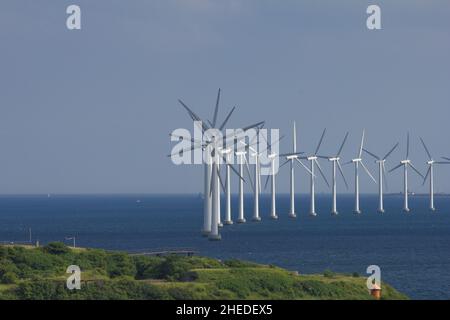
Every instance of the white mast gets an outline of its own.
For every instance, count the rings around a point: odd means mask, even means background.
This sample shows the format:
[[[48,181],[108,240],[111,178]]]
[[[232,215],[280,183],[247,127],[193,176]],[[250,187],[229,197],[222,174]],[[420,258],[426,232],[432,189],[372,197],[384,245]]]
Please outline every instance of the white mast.
[[[237,221],[237,223],[245,223],[246,221],[245,217],[244,216],[244,183],[243,179],[239,179],[239,215]],[[242,178],[244,175],[243,169],[244,163],[244,157],[246,157],[246,152],[242,151],[238,152],[236,152],[236,154],[239,158],[239,173]]]
[[[206,162],[205,160],[204,167],[204,203],[203,212],[204,220],[202,233],[204,236],[208,236],[211,231],[212,206],[212,198],[210,190],[211,176],[212,165]]]
[[[218,180],[217,176],[218,174],[218,170],[216,160],[218,160],[216,155],[212,164],[212,208],[211,231],[209,235],[209,240],[220,240],[221,236],[219,233],[219,217],[220,211],[219,213],[220,203],[219,201],[220,197],[220,189],[218,185]]]
[[[233,222],[231,216],[231,184],[230,182],[231,178],[230,165],[228,162],[226,165],[226,188],[225,186],[226,192],[226,212],[224,224],[229,225],[233,224]],[[226,155],[227,159],[227,161],[231,161],[230,156],[232,156],[232,150],[230,149],[225,149],[221,151],[223,152],[222,153]]]
[[[259,155],[256,151],[252,156],[255,156],[255,165],[254,194],[254,210],[253,214],[252,221],[257,222],[261,221],[261,218],[259,214],[259,202],[260,184],[259,159]]]
[[[268,156],[271,157],[271,170],[272,174],[271,181],[271,208],[270,217],[274,220],[278,219],[278,217],[276,211],[276,189],[275,174],[276,176],[275,169],[275,160],[276,154],[272,154]]]

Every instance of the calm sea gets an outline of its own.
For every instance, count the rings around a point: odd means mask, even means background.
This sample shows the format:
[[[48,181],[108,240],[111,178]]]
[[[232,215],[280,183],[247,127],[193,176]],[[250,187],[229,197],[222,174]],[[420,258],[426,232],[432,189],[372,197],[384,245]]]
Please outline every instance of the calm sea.
[[[363,213],[357,217],[352,213],[353,197],[345,195],[338,197],[339,216],[330,216],[331,199],[329,195],[317,195],[317,218],[308,217],[308,197],[297,196],[298,217],[295,221],[288,218],[288,195],[280,195],[277,200],[279,220],[274,222],[268,218],[270,198],[264,195],[261,200],[262,222],[228,226],[221,229],[222,242],[211,242],[200,236],[202,221],[202,199],[197,196],[125,195],[72,196],[54,195],[49,197],[45,196],[0,196],[0,241],[28,241],[28,228],[32,227],[32,238],[43,243],[51,241],[64,241],[65,237],[76,236],[77,245],[82,246],[131,251],[151,250],[157,248],[191,247],[203,255],[221,258],[236,258],[277,265],[304,273],[320,273],[327,269],[340,272],[365,274],[367,266],[374,264],[380,266],[383,280],[415,299],[450,299],[450,197],[436,197],[437,212],[431,213],[428,209],[428,198],[418,196],[412,197],[410,202],[411,214],[401,212],[402,200],[400,195],[386,197],[386,214],[376,213],[377,197],[373,195],[364,195],[361,199]],[[252,199],[246,198],[246,217],[251,221]],[[232,215],[238,215],[235,209]]]

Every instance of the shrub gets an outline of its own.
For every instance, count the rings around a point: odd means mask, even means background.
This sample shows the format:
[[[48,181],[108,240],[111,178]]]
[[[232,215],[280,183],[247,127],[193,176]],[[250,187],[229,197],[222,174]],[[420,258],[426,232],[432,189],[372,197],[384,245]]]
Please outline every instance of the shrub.
[[[18,279],[16,274],[12,272],[7,272],[1,276],[1,283],[6,284],[12,284],[16,283]]]
[[[323,276],[327,278],[331,278],[335,277],[335,273],[330,270],[325,270],[323,274]]]
[[[113,278],[123,276],[129,276],[136,277],[136,269],[135,265],[133,261],[129,255],[124,253],[114,253],[109,255],[107,259],[108,263],[107,264],[107,271],[109,276]]]
[[[157,278],[171,280],[178,280],[184,277],[186,273],[190,271],[192,267],[190,263],[188,263],[186,259],[182,257],[177,256],[173,255],[175,256],[170,256],[166,257],[164,261],[159,265],[158,269]]]
[[[50,254],[52,254],[59,255],[68,253],[70,250],[64,243],[60,242],[53,242],[48,244],[44,247],[44,251]]]

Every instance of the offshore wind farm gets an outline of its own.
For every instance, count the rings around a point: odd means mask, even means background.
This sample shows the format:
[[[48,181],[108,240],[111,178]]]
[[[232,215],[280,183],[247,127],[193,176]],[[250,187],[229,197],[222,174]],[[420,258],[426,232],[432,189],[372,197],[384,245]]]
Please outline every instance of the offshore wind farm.
[[[212,120],[205,120],[201,118],[181,100],[178,100],[182,107],[186,110],[194,125],[200,129],[204,140],[194,139],[190,136],[170,134],[172,138],[177,138],[179,143],[168,156],[173,160],[174,157],[183,157],[197,149],[201,149],[204,169],[203,218],[203,225],[202,234],[212,240],[222,240],[219,229],[225,225],[233,224],[231,201],[231,169],[236,174],[239,181],[239,215],[237,219],[239,223],[246,223],[244,204],[243,204],[245,175],[243,169],[244,164],[247,171],[247,177],[253,192],[253,213],[251,221],[259,223],[262,219],[260,211],[260,195],[262,191],[261,176],[261,157],[265,154],[270,160],[270,169],[267,173],[265,188],[271,176],[271,202],[270,217],[273,221],[278,219],[276,207],[276,177],[278,170],[286,164],[290,162],[290,208],[288,216],[295,219],[295,185],[294,160],[308,173],[310,182],[309,216],[313,217],[317,216],[316,205],[315,185],[317,176],[316,169],[329,189],[330,185],[318,160],[325,159],[332,162],[332,205],[331,214],[337,216],[337,189],[336,174],[337,168],[347,188],[348,184],[340,162],[340,156],[350,133],[347,132],[335,156],[318,155],[326,134],[326,128],[322,133],[314,152],[305,155],[305,152],[297,150],[297,137],[296,122],[293,123],[292,140],[292,153],[280,154],[272,151],[273,146],[279,144],[283,136],[270,144],[265,134],[261,134],[266,121],[260,121],[241,129],[224,130],[236,107],[232,108],[221,125],[216,129],[217,118],[219,111],[221,90],[219,88]],[[374,183],[378,185],[378,213],[385,214],[383,185],[387,188],[386,160],[398,147],[399,143],[395,144],[382,159],[378,156],[364,148],[367,133],[363,130],[356,158],[352,158],[343,165],[354,164],[354,214],[362,214],[360,203],[360,179],[359,172],[361,168]],[[434,197],[434,165],[450,165],[450,159],[442,156],[443,161],[434,161],[423,139],[419,138],[422,145],[429,159],[426,163],[428,169],[424,175],[414,166],[410,157],[410,134],[408,131],[406,142],[406,156],[400,163],[388,171],[389,174],[403,166],[403,211],[409,214],[410,210],[409,204],[408,167],[423,180],[423,185],[429,178],[429,208],[431,212],[435,212]],[[378,182],[374,177],[362,159],[363,153],[370,155],[378,166]],[[226,204],[225,223],[221,224],[221,188],[225,194]],[[220,163],[225,163],[225,178],[221,178]],[[253,158],[254,175],[250,171],[249,161]],[[235,158],[239,163],[239,173],[233,166]],[[192,146],[185,148],[185,141],[191,142]],[[284,161],[278,168],[275,164],[279,164],[280,157]],[[309,161],[309,167],[301,161]],[[253,130],[252,134],[247,134],[249,130]],[[173,163],[183,164],[179,160]]]
[[[48,1],[2,1],[0,13],[2,48],[0,60],[0,234],[0,296],[41,279],[27,266],[40,268],[50,281],[64,278],[66,269],[52,275],[45,270],[68,262],[77,264],[86,251],[104,270],[85,269],[102,275],[111,272],[109,286],[130,276],[151,286],[158,281],[169,290],[172,283],[165,278],[152,277],[156,267],[138,258],[143,254],[180,253],[213,258],[219,274],[229,258],[259,263],[276,272],[279,265],[294,279],[319,276],[328,286],[330,271],[343,273],[359,283],[364,296],[369,266],[379,266],[383,281],[414,299],[450,299],[450,153],[448,125],[450,98],[448,87],[450,80],[450,2],[417,0],[379,1],[376,5],[358,1],[285,1],[231,0],[80,1],[69,5]],[[180,287],[191,286],[192,269],[176,278],[185,280]],[[124,251],[118,255],[97,253],[89,248]],[[99,256],[115,258],[108,271]],[[262,295],[273,282],[262,277]],[[131,270],[138,265],[122,263],[128,258],[138,262],[140,270]],[[201,290],[207,284],[199,277],[195,288]],[[282,281],[275,285],[289,294]],[[252,289],[243,296],[252,297]]]

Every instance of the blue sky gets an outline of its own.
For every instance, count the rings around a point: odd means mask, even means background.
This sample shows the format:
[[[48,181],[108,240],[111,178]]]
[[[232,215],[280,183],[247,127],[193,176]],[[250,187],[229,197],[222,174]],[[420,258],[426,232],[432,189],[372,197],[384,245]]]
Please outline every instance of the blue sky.
[[[201,192],[203,171],[197,166],[174,166],[166,156],[173,146],[168,135],[174,128],[192,128],[189,118],[176,101],[181,97],[203,117],[211,119],[217,88],[222,88],[221,120],[229,108],[236,105],[237,109],[229,123],[233,128],[265,119],[268,128],[279,128],[286,137],[281,145],[281,151],[290,151],[292,121],[297,120],[299,149],[307,151],[313,150],[323,128],[329,129],[322,148],[324,153],[335,153],[347,129],[351,133],[342,157],[349,159],[356,153],[362,129],[367,129],[367,148],[377,153],[386,153],[395,142],[401,142],[400,149],[392,157],[388,167],[393,167],[405,152],[406,132],[411,131],[411,158],[424,173],[426,157],[417,137],[422,135],[436,158],[450,154],[448,122],[450,118],[450,3],[446,1],[266,1],[247,0],[213,1],[202,0],[119,1],[43,1],[3,0],[0,12],[0,193],[132,193]],[[382,30],[370,31],[365,27],[366,9],[369,4],[379,4],[382,10]],[[66,6],[77,3],[82,9],[82,31],[66,30]],[[450,192],[450,166],[437,168],[436,190]],[[389,175],[390,191],[400,191],[401,171]],[[285,166],[278,179],[278,190],[288,192],[288,174]],[[296,182],[301,192],[309,190],[305,172],[299,169]],[[376,192],[376,186],[364,177],[361,184],[363,192]],[[420,180],[411,175],[411,189],[424,192]],[[349,166],[346,170],[348,180],[352,181],[352,171]],[[325,184],[318,182],[318,191],[326,191]],[[330,174],[330,165],[324,162],[322,166]],[[375,164],[367,157],[371,169],[375,172]]]

